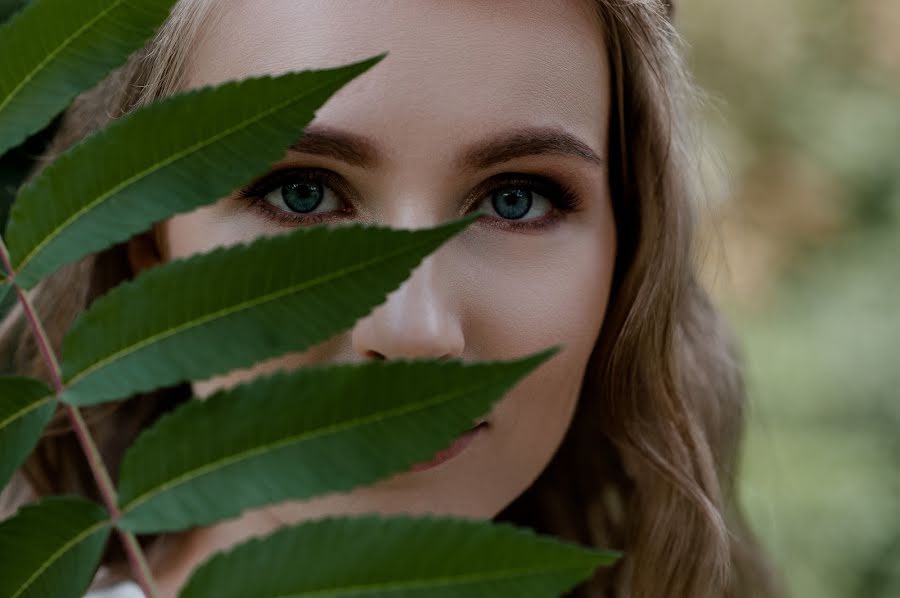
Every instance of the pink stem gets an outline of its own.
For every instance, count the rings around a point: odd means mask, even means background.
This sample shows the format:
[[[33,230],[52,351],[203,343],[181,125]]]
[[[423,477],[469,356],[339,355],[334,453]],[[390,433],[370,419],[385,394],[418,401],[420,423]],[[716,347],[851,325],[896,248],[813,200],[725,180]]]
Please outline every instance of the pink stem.
[[[86,458],[104,504],[114,524],[122,516],[117,505],[117,494],[109,473],[104,464],[98,448],[82,415],[77,407],[63,403],[68,418]],[[14,287],[26,317],[35,335],[39,350],[50,371],[51,382],[58,398],[62,396],[65,390],[58,360],[43,326],[29,299],[22,289],[15,284],[15,273],[4,241],[0,237],[0,257],[8,275],[7,283]],[[131,532],[117,528],[133,573],[147,598],[156,598],[158,594],[149,565],[135,536]]]

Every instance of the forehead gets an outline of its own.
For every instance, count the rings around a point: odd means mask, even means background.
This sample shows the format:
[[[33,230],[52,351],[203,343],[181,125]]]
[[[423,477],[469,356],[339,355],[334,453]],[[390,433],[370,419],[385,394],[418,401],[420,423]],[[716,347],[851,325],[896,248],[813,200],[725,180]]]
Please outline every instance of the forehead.
[[[434,154],[441,142],[462,142],[480,138],[486,131],[524,125],[558,127],[576,134],[601,154],[609,105],[608,70],[603,34],[590,0],[452,0],[230,0],[215,8],[215,16],[202,32],[188,66],[187,88],[251,76],[337,66],[387,51],[388,57],[334,95],[317,114],[314,122],[377,137],[387,147],[403,145],[410,152]]]

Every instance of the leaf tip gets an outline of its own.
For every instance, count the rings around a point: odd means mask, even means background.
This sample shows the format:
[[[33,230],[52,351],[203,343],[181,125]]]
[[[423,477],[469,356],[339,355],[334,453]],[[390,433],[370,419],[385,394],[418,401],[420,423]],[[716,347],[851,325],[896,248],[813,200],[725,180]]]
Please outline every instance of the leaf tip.
[[[615,550],[603,549],[604,550],[596,549],[591,549],[590,553],[596,567],[605,566],[611,566],[615,564],[624,557],[624,552]]]
[[[522,367],[529,370],[537,368],[541,364],[549,360],[561,351],[563,345],[554,345],[520,359],[518,362]]]
[[[388,55],[388,51],[383,52],[351,63],[344,64],[336,69],[343,74],[347,81],[354,79],[363,73],[367,71],[380,62]]]
[[[477,213],[473,213],[450,221],[432,229],[445,235],[449,238],[460,232],[480,218],[481,214]]]

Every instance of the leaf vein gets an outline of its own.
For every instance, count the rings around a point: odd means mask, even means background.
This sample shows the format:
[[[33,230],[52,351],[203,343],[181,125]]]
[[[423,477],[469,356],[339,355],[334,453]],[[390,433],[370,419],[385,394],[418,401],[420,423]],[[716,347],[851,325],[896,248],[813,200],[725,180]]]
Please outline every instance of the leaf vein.
[[[49,395],[37,401],[36,401],[13,413],[8,417],[0,422],[0,430],[8,426],[13,421],[24,417],[28,413],[36,410],[41,407],[56,396],[54,395]]]
[[[262,295],[254,299],[238,303],[216,311],[199,318],[192,319],[179,326],[166,329],[141,341],[128,346],[86,367],[69,380],[69,385],[73,386],[80,380],[108,364],[152,344],[160,341],[186,330],[198,327],[209,322],[268,302],[275,301],[285,296],[298,293],[305,289],[326,283],[330,280],[348,275],[353,272],[387,260],[397,255],[409,252],[427,242],[423,242],[405,247],[399,250],[347,267],[287,287],[278,291]]]
[[[336,433],[367,424],[385,420],[415,411],[420,411],[463,395],[482,386],[476,385],[437,395],[431,399],[353,419],[332,424],[294,435],[244,451],[190,470],[164,483],[149,489],[122,506],[123,515],[131,511],[154,496],[216,470],[292,444]]]
[[[79,543],[94,533],[101,528],[107,525],[108,521],[104,520],[88,528],[74,537],[53,553],[48,560],[43,563],[19,588],[10,598],[18,598],[36,581],[38,577],[58,560],[75,545]]]
[[[111,5],[103,10],[68,37],[32,69],[25,77],[7,96],[0,104],[0,113],[4,110],[12,100],[21,90],[27,84],[50,62],[56,58],[60,53],[70,45],[88,29],[92,27],[99,21],[116,8],[123,3],[124,0],[115,0]]]
[[[19,262],[15,269],[20,270],[24,269],[37,253],[61,234],[64,229],[76,220],[125,188],[146,177],[230,135],[246,128],[299,101],[302,97],[293,96],[290,100],[279,103],[270,108],[258,113],[252,118],[244,120],[229,128],[173,154],[164,159],[154,163],[119,183],[86,204],[54,228],[30,251]],[[309,90],[310,94],[325,87],[328,83],[322,83]]]

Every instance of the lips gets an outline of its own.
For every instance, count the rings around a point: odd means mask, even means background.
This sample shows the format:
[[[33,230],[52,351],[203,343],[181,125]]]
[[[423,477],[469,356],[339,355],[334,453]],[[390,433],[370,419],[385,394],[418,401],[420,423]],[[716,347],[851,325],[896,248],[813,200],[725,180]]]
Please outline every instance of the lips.
[[[481,421],[461,435],[449,446],[442,450],[438,451],[430,461],[414,464],[409,471],[420,471],[429,469],[451,459],[463,451],[474,438],[484,432],[489,426],[488,421]]]

